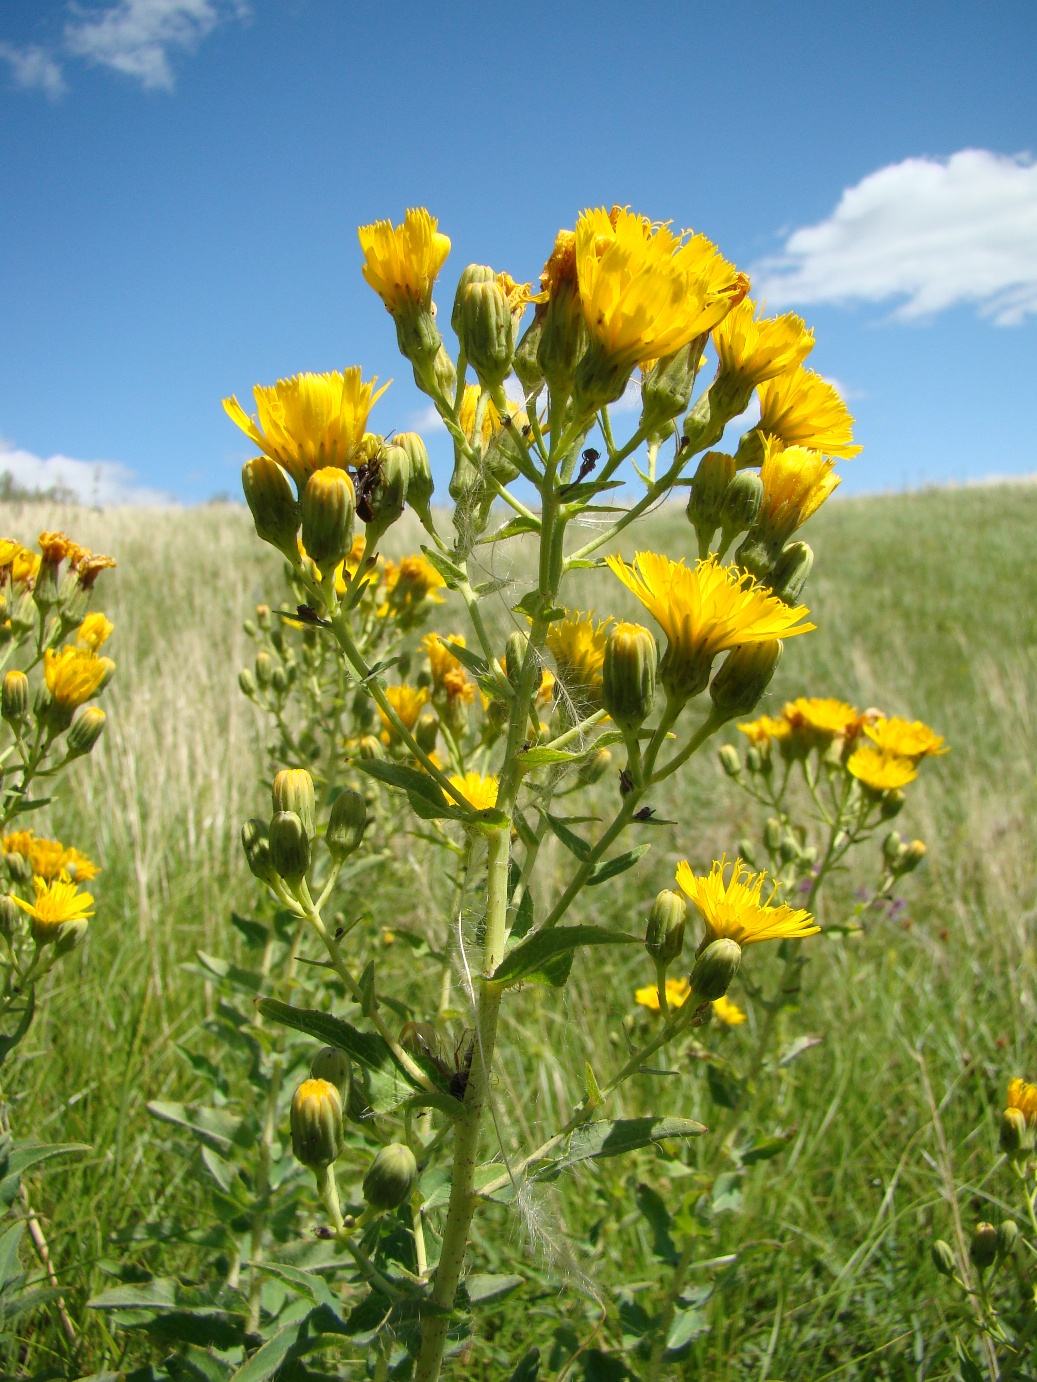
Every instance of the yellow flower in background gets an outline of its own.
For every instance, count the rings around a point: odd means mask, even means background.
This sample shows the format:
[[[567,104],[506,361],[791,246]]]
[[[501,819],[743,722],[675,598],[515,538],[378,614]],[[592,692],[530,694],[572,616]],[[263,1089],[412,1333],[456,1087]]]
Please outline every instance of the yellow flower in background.
[[[801,364],[814,346],[814,334],[796,314],[790,312],[776,318],[756,318],[756,303],[746,297],[730,311],[712,333],[712,340],[719,358],[719,368],[722,375],[734,375],[747,385],[758,385]]]
[[[345,595],[348,583],[354,576],[364,558],[366,547],[366,537],[362,534],[354,538],[350,551],[343,560],[336,568],[334,576],[336,593],[341,597]]]
[[[57,930],[63,923],[88,919],[93,913],[94,898],[89,893],[81,892],[66,874],[49,882],[34,876],[35,902],[31,904],[12,894],[15,904],[32,917],[35,923],[34,930],[41,939]]]
[[[667,1003],[670,1008],[678,1008],[683,1006],[691,991],[687,978],[666,978],[665,983],[665,992]],[[636,1003],[654,1012],[660,1012],[660,1006],[658,988],[655,983],[636,990],[634,996]]]
[[[885,753],[879,748],[868,745],[856,749],[847,762],[848,771],[866,786],[877,792],[882,792],[899,789],[907,785],[917,777],[917,769],[913,759]]]
[[[79,646],[89,649],[95,652],[107,641],[114,629],[114,625],[103,613],[93,612],[86,616],[79,627],[76,637]]]
[[[429,700],[429,691],[427,687],[418,688],[404,685],[386,687],[386,698],[406,728],[412,731],[422,708]],[[397,732],[383,709],[379,706],[379,713],[385,732],[382,739],[391,738]]]
[[[433,688],[440,688],[443,684],[444,678],[448,672],[462,670],[461,663],[450,650],[452,646],[466,647],[465,636],[458,634],[449,635],[445,641],[436,631],[423,636],[422,645],[429,659]]]
[[[81,547],[65,534],[59,531],[44,531],[39,534],[38,543],[44,560],[55,566],[68,557],[74,561],[87,553]]]
[[[543,667],[540,684],[535,697],[536,706],[542,706],[548,704],[553,699],[556,683],[555,675],[550,669]]]
[[[284,467],[302,491],[313,472],[327,466],[346,468],[353,460],[364,439],[368,416],[373,405],[389,387],[388,383],[376,391],[377,378],[364,383],[359,365],[341,372],[305,373],[277,381],[272,387],[256,385],[253,390],[259,419],[249,419],[234,396],[222,401],[227,414],[266,455]]]
[[[639,364],[674,352],[717,325],[748,290],[748,280],[720,255],[715,246],[702,235],[676,236],[664,225],[658,225],[616,206],[609,214],[602,208],[583,211],[576,224],[575,257],[581,302],[591,338],[616,367]]]
[[[550,624],[546,637],[547,646],[556,663],[559,677],[567,691],[600,689],[607,633],[611,618],[595,622],[593,610],[584,616],[578,609],[570,612],[566,618]]]
[[[796,445],[786,447],[775,437],[769,436],[764,438],[764,453],[760,472],[764,494],[757,524],[769,542],[782,543],[814,513],[841,483],[841,478],[833,473],[834,461],[815,451]]]
[[[695,875],[687,861],[680,861],[676,874],[677,883],[698,909],[706,926],[705,944],[727,937],[742,946],[766,940],[805,937],[820,931],[809,911],[773,903],[778,884],[772,882],[771,892],[765,901],[761,895],[768,876],[764,872],[754,875],[740,858],[734,861],[729,882],[724,880],[728,862],[725,856],[713,863],[710,874],[702,878]]]
[[[783,717],[774,718],[764,715],[753,721],[738,724],[737,728],[748,737],[752,745],[765,751],[769,748],[772,741],[787,739],[791,733],[791,726]]]
[[[921,721],[910,722],[900,717],[882,718],[864,726],[864,731],[882,753],[916,761],[927,756],[940,756],[950,751],[943,738]]]
[[[478,384],[468,384],[465,388],[460,408],[458,412],[458,423],[468,442],[473,444],[477,408],[481,392]],[[491,399],[487,398],[481,422],[480,431],[481,445],[484,450],[495,433],[500,430],[502,423],[501,415]]]
[[[747,1014],[736,1004],[725,995],[711,1002],[714,1014],[719,1021],[728,1026],[736,1026],[744,1024],[747,1020]]]
[[[403,558],[399,564],[389,561],[385,563],[383,578],[387,599],[378,612],[383,618],[390,613],[401,617],[412,613],[427,599],[435,603],[443,603],[443,597],[437,592],[445,587],[446,581],[424,556],[410,555]]]
[[[48,648],[44,654],[44,674],[47,687],[54,701],[66,709],[77,707],[93,696],[115,667],[109,658],[100,658],[92,650],[67,646],[57,651]]]
[[[474,810],[482,810],[493,808],[496,804],[498,792],[498,779],[493,776],[485,776],[475,772],[469,772],[463,776],[453,774],[449,780],[465,797]]]
[[[63,866],[75,882],[87,882],[98,876],[102,869],[86,856],[73,847],[69,847],[64,850]]]
[[[830,740],[839,737],[849,737],[856,733],[861,723],[860,712],[854,707],[836,698],[801,698],[785,704],[783,715],[790,728],[805,727],[819,737]]]
[[[80,553],[73,562],[80,586],[87,591],[91,590],[101,572],[107,569],[114,569],[117,565],[116,560],[108,555],[92,553],[80,548]]]
[[[1037,1122],[1037,1086],[1027,1082],[1019,1077],[1014,1077],[1009,1083],[1007,1091],[1006,1108],[1016,1108],[1023,1114],[1028,1124],[1033,1125]]]
[[[7,833],[0,840],[0,848],[5,856],[17,852],[29,861],[32,874],[46,881],[59,877],[63,871],[70,871],[78,882],[89,881],[100,873],[100,867],[73,847],[66,847],[60,841],[36,836],[31,829]]]
[[[11,564],[11,573],[13,582],[28,587],[33,584],[39,572],[42,561],[41,555],[23,547],[14,555]]]
[[[798,445],[832,456],[850,459],[863,449],[853,443],[852,429],[854,420],[849,413],[837,389],[815,372],[799,367],[760,385],[758,392],[761,408],[759,430],[766,435],[776,437],[787,446]]]
[[[368,284],[378,293],[387,309],[394,314],[409,307],[429,308],[431,301],[433,285],[450,251],[451,239],[438,231],[438,221],[424,208],[407,209],[403,223],[395,227],[389,219],[358,227],[358,236],[364,256],[363,275]]]

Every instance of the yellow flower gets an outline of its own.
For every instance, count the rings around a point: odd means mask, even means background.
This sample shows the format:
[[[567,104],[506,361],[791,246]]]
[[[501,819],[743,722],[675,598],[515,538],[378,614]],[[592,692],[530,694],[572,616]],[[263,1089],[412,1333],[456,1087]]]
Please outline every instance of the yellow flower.
[[[477,384],[468,384],[465,389],[458,415],[458,424],[470,445],[474,438],[476,413],[481,391]],[[480,426],[481,447],[485,450],[494,434],[500,430],[502,423],[501,416],[493,401],[487,398]]]
[[[386,687],[386,697],[399,718],[408,730],[413,729],[421,710],[429,699],[429,692],[427,687],[416,688],[404,685]],[[386,733],[390,739],[395,735],[395,728],[384,711],[379,705],[379,714]]]
[[[88,893],[79,891],[76,885],[70,881],[66,873],[59,878],[48,882],[38,877],[33,878],[35,901],[33,905],[12,894],[13,901],[34,920],[34,932],[40,940],[45,939],[66,922],[86,920],[93,915],[93,897]]]
[[[115,558],[102,554],[95,554],[80,548],[80,554],[76,556],[73,562],[80,586],[87,591],[92,589],[98,576],[103,570],[115,568],[117,564]]]
[[[785,448],[778,438],[766,437],[760,474],[764,492],[757,523],[768,541],[781,544],[815,512],[841,483],[841,478],[833,473],[834,461],[826,458],[819,452],[796,445]]]
[[[388,384],[375,392],[376,378],[363,383],[359,365],[341,372],[305,373],[277,381],[273,387],[257,386],[253,390],[259,419],[249,419],[234,396],[222,401],[228,415],[266,455],[284,467],[302,491],[312,473],[325,466],[348,467],[363,441],[370,408],[388,388]]]
[[[814,334],[796,314],[788,313],[776,318],[760,319],[756,317],[756,304],[747,297],[734,307],[713,331],[712,339],[719,358],[720,374],[737,376],[743,384],[756,386],[801,364],[813,348]]]
[[[9,832],[0,839],[0,848],[5,855],[15,853],[20,854],[28,860],[33,874],[46,881],[59,877],[63,871],[73,869],[76,880],[80,882],[88,881],[100,873],[99,867],[73,847],[65,847],[60,841],[35,836],[32,830]]]
[[[469,772],[463,776],[454,774],[449,780],[462,794],[474,809],[480,811],[496,806],[498,790],[498,779],[493,776],[485,776],[475,772]]]
[[[863,448],[853,444],[852,429],[853,421],[837,389],[813,371],[799,367],[762,384],[758,390],[761,408],[759,431],[778,438],[787,446],[798,445],[830,455],[850,459]]]
[[[926,756],[939,756],[950,751],[942,737],[921,721],[910,722],[900,717],[892,717],[887,719],[880,719],[864,726],[864,731],[880,750],[885,754],[917,761]]]
[[[819,738],[830,741],[838,737],[851,737],[857,733],[861,720],[859,710],[835,698],[805,698],[801,697],[785,705],[783,714],[790,728],[806,728]]]
[[[1019,1077],[1014,1077],[1009,1083],[1007,1092],[1006,1107],[1019,1109],[1030,1125],[1037,1123],[1037,1086],[1027,1082]]]
[[[670,354],[716,326],[748,290],[748,280],[721,256],[714,245],[702,235],[676,236],[664,225],[658,225],[616,206],[609,214],[602,208],[582,212],[575,230],[575,258],[582,305],[590,336],[614,366],[632,368],[639,363]]]
[[[556,681],[554,674],[550,669],[543,667],[540,684],[535,697],[535,705],[542,706],[548,704],[554,696]]]
[[[412,613],[427,599],[435,603],[442,603],[444,598],[436,592],[445,586],[445,580],[425,557],[418,555],[410,555],[403,558],[399,565],[390,561],[386,561],[383,578],[386,590],[386,602],[378,612],[383,617],[391,613],[401,617]]]
[[[721,565],[712,557],[691,568],[656,553],[638,552],[631,568],[618,556],[607,557],[609,567],[651,613],[667,635],[668,645],[659,670],[663,685],[676,696],[694,696],[707,685],[712,662],[719,653],[738,645],[780,639],[814,630],[815,624],[799,622],[809,613],[804,606],[788,607],[748,576]]]
[[[101,871],[100,867],[73,847],[69,847],[64,851],[63,866],[77,882],[88,882],[98,875]]]
[[[665,992],[667,1003],[670,1008],[681,1007],[687,999],[691,991],[687,978],[671,978],[665,980]],[[634,996],[636,1003],[654,1012],[660,1011],[658,988],[655,983],[636,990]]]
[[[42,560],[40,555],[25,548],[20,548],[13,558],[11,565],[11,573],[13,582],[30,588],[38,575]]]
[[[65,709],[74,709],[94,695],[114,667],[110,659],[98,657],[92,650],[67,646],[57,651],[48,648],[44,654],[44,674],[47,687],[54,701]]]
[[[566,229],[562,229],[558,231],[552,252],[545,264],[540,277],[541,292],[531,299],[538,305],[538,316],[542,315],[542,311],[552,296],[564,287],[574,287],[578,289],[578,279],[576,261],[576,232]]]
[[[712,1001],[713,1013],[719,1021],[728,1026],[735,1026],[744,1024],[747,1020],[745,1012],[725,995]]]
[[[911,758],[884,753],[881,749],[868,745],[859,748],[851,755],[847,763],[848,771],[866,786],[877,792],[884,792],[903,788],[917,777],[917,767]]]
[[[77,632],[77,642],[81,647],[89,649],[95,652],[105,643],[113,631],[114,625],[102,612],[94,612],[87,615],[82,622]]]
[[[753,875],[740,858],[734,861],[730,881],[725,883],[726,859],[726,855],[719,861],[715,861],[708,876],[696,877],[686,860],[679,863],[676,875],[678,884],[702,915],[706,928],[704,945],[725,937],[743,946],[764,940],[805,937],[820,931],[809,911],[772,903],[778,885],[774,882],[766,902],[761,894],[768,876],[763,872]]]
[[[578,610],[574,610],[564,619],[550,623],[546,637],[547,647],[555,660],[563,686],[571,693],[575,690],[600,690],[608,625],[612,622],[610,618],[594,623],[594,610],[585,616]]]
[[[530,291],[530,283],[518,283],[506,272],[499,272],[494,275],[495,281],[501,290],[508,305],[516,333],[516,340],[518,327],[526,306],[534,299]]]
[[[65,559],[70,558],[73,562],[81,556],[87,554],[73,540],[63,533],[58,531],[44,531],[39,534],[38,542],[42,553],[43,559],[55,566]]]
[[[444,678],[448,672],[461,669],[461,663],[450,650],[451,646],[466,647],[464,635],[452,634],[445,641],[437,632],[431,632],[422,639],[422,645],[428,656],[434,689],[442,686]]]
[[[6,833],[0,840],[0,848],[4,854],[17,853],[23,855],[26,859],[30,858],[32,843],[35,837],[31,829]]]
[[[366,537],[362,533],[353,539],[351,550],[335,570],[335,590],[340,597],[345,595],[347,587],[347,577],[350,581],[363,561],[366,548]]]
[[[394,228],[390,219],[359,227],[358,234],[365,261],[362,270],[364,278],[382,299],[387,309],[394,314],[408,307],[429,308],[431,301],[433,284],[450,251],[451,240],[437,230],[438,222],[425,208],[407,209],[403,223]]]
[[[773,718],[765,715],[752,722],[741,723],[736,727],[748,737],[752,745],[764,751],[768,750],[772,741],[787,739],[791,733],[791,725],[783,718]]]

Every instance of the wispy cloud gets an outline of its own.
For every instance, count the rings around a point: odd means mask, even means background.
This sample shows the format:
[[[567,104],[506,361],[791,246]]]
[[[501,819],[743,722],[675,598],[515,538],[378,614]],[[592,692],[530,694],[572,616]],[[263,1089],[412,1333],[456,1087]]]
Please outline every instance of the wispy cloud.
[[[94,64],[108,67],[138,81],[146,89],[172,90],[175,82],[170,56],[175,50],[191,51],[221,22],[230,18],[243,18],[249,11],[243,0],[118,0],[114,4],[87,10],[77,6],[74,11],[76,17],[65,26],[64,41],[67,51]]]
[[[84,461],[59,455],[43,458],[21,449],[0,438],[0,474],[9,473],[18,485],[27,489],[45,491],[55,487],[71,491],[81,502],[98,506],[127,505],[160,505],[172,502],[170,494],[138,484],[132,470],[116,462],[104,461]]]
[[[771,307],[796,304],[900,301],[894,315],[904,320],[927,316],[958,304],[971,304],[1000,326],[1015,326],[1037,311],[1037,167],[1027,155],[1009,156],[968,148],[945,159],[913,158],[881,168],[844,192],[832,215],[818,224],[798,229],[788,238],[782,254],[755,266],[754,287]]]
[[[9,65],[15,85],[27,90],[41,90],[50,100],[55,100],[66,90],[61,68],[45,49],[35,44],[21,48],[0,41],[0,58]]]

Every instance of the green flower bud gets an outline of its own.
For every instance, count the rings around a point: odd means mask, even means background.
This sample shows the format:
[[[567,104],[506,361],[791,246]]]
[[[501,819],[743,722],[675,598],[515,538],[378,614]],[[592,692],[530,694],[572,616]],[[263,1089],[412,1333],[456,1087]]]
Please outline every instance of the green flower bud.
[[[0,934],[7,939],[16,934],[22,913],[9,893],[1,893],[0,898]]]
[[[750,745],[746,752],[746,766],[749,772],[753,774],[770,770],[771,762],[769,753],[765,759],[756,745]]]
[[[752,842],[746,838],[742,838],[738,844],[738,857],[742,859],[750,868],[756,868],[756,849]]]
[[[1012,1219],[1006,1219],[999,1224],[997,1230],[997,1250],[999,1256],[1004,1257],[1012,1253],[1019,1238],[1019,1230],[1017,1224]]]
[[[289,680],[286,668],[282,666],[275,666],[271,674],[270,683],[272,688],[275,693],[282,696],[287,692],[289,684]]]
[[[904,854],[904,844],[898,832],[894,830],[889,832],[883,840],[882,849],[884,861],[890,869],[895,869]]]
[[[780,821],[774,817],[769,817],[765,823],[764,832],[764,841],[769,853],[773,854],[778,852],[781,846],[783,832]]]
[[[10,621],[12,629],[16,634],[22,634],[28,632],[34,628],[39,620],[31,591],[26,591],[19,598],[10,613]]]
[[[782,650],[781,640],[769,640],[764,642],[739,645],[730,652],[710,685],[710,695],[718,713],[727,719],[748,714],[755,708],[774,675]]]
[[[633,372],[633,366],[624,362],[623,356],[614,356],[602,342],[595,339],[590,342],[577,367],[573,383],[573,404],[576,415],[581,418],[589,418],[602,407],[619,399],[623,394]]]
[[[514,351],[514,325],[510,307],[504,291],[491,275],[490,280],[469,282],[460,305],[458,338],[483,388],[495,388],[501,385],[509,372]]]
[[[517,690],[520,684],[522,669],[528,646],[528,635],[516,629],[507,637],[505,649],[505,661],[506,673],[509,683]]]
[[[70,953],[81,945],[86,938],[89,926],[88,918],[79,917],[62,922],[38,936],[34,925],[33,934],[40,944],[54,942],[55,953],[59,958]]]
[[[272,818],[269,829],[269,858],[275,872],[291,884],[296,885],[303,879],[310,866],[310,839],[303,823],[295,812],[279,812]]]
[[[303,824],[308,839],[312,841],[315,834],[315,794],[311,775],[304,769],[285,769],[278,772],[274,779],[272,791],[272,804],[274,813],[294,812]]]
[[[363,735],[359,741],[359,757],[365,761],[380,760],[385,758],[385,751],[380,739],[373,735]]]
[[[325,576],[329,575],[351,549],[356,503],[353,483],[345,470],[332,466],[326,466],[315,471],[309,478],[301,499],[302,546]]]
[[[74,714],[66,738],[66,750],[69,758],[79,757],[90,753],[102,735],[106,722],[106,714],[100,707],[88,704],[79,707]]]
[[[29,684],[26,675],[21,670],[11,670],[4,675],[0,697],[0,713],[4,720],[12,723],[24,719],[28,710]]]
[[[32,870],[30,861],[27,856],[16,851],[12,851],[2,855],[9,876],[14,883],[26,883],[32,878]]]
[[[596,750],[582,761],[577,771],[577,779],[582,786],[591,785],[600,780],[609,769],[613,761],[611,753],[608,748],[601,747]]]
[[[431,753],[435,748],[438,740],[439,728],[439,719],[433,710],[427,709],[419,716],[414,729],[414,737],[419,747],[426,753]]]
[[[391,525],[401,517],[405,506],[410,468],[408,453],[401,446],[389,445],[372,461],[369,478],[361,484],[362,497],[358,497],[357,514],[366,524],[367,552],[372,555],[378,542]]]
[[[245,463],[242,470],[242,485],[247,504],[252,514],[258,536],[282,552],[294,566],[299,560],[297,537],[299,522],[299,507],[288,479],[281,467],[269,457],[259,456]]]
[[[256,656],[254,668],[255,681],[260,688],[269,685],[275,665],[273,659],[267,651],[260,651]]]
[[[527,396],[534,395],[543,387],[544,377],[538,358],[538,354],[542,331],[542,321],[535,316],[533,321],[523,334],[516,348],[512,363],[513,370]]]
[[[723,550],[727,549],[736,536],[751,529],[759,514],[763,499],[763,484],[759,475],[752,471],[741,471],[735,475],[724,496],[720,517]]]
[[[462,272],[459,278],[451,314],[451,328],[460,341],[464,327],[464,314],[466,297],[469,287],[477,283],[486,283],[494,281],[494,270],[486,265],[470,264]]]
[[[1014,1157],[1028,1154],[1034,1147],[1034,1130],[1030,1125],[1021,1109],[1014,1107],[1005,1108],[1002,1115],[999,1133],[999,1147],[1007,1156]]]
[[[242,826],[241,839],[243,848],[249,868],[255,877],[269,886],[277,882],[277,874],[270,860],[269,839],[269,828],[266,822],[256,818],[251,818]]]
[[[332,804],[325,837],[327,846],[334,861],[338,862],[347,857],[359,847],[366,827],[367,817],[365,801],[360,793],[348,789],[341,792]]]
[[[698,539],[700,555],[705,556],[710,550],[713,537],[720,523],[724,497],[735,476],[735,463],[733,457],[718,451],[709,451],[702,457],[692,481],[687,509],[687,516],[695,530]]]
[[[645,938],[645,947],[649,955],[660,964],[668,965],[679,958],[684,945],[687,906],[683,896],[673,891],[663,890],[657,895],[648,919]]]
[[[947,1242],[937,1239],[932,1244],[930,1250],[931,1259],[936,1270],[942,1275],[952,1277],[956,1271],[956,1262],[953,1251]]]
[[[764,436],[757,427],[744,433],[740,439],[735,458],[738,469],[753,468],[760,468],[764,458]]]
[[[697,999],[713,1001],[725,995],[739,967],[741,956],[741,947],[729,938],[720,938],[707,945],[698,956],[690,978],[691,987]]]
[[[922,863],[927,853],[927,849],[923,841],[916,839],[906,845],[898,872],[907,873],[913,871]]]
[[[251,670],[247,668],[243,668],[239,673],[238,678],[239,689],[247,698],[251,699],[256,695],[257,689],[256,680]]]
[[[735,553],[735,561],[737,565],[761,582],[768,581],[775,565],[776,555],[771,545],[755,533],[750,531]]]
[[[379,1151],[363,1179],[363,1194],[369,1205],[376,1209],[388,1211],[396,1208],[408,1199],[416,1181],[418,1172],[416,1160],[410,1148],[401,1143],[392,1143]]]
[[[642,400],[641,426],[650,434],[656,434],[687,410],[702,357],[702,351],[708,337],[704,335],[696,338],[673,354],[658,359],[644,377],[641,390]]]
[[[655,695],[656,668],[658,655],[654,637],[648,629],[636,624],[624,622],[613,628],[606,640],[602,670],[602,703],[619,729],[626,733],[636,731],[651,712]]]
[[[742,763],[737,750],[734,745],[723,745],[719,752],[719,757],[724,773],[731,778],[737,778],[742,770]]]
[[[457,380],[456,367],[441,339],[433,362],[432,369],[433,377],[441,395],[449,399],[453,399],[455,393]]]
[[[787,605],[792,606],[798,604],[813,566],[814,558],[812,550],[806,542],[798,541],[787,545],[779,556],[769,577],[769,584],[774,595]]]
[[[579,295],[575,272],[558,282],[552,290],[547,305],[537,310],[537,315],[540,319],[540,337],[537,349],[537,360],[543,375],[552,391],[562,395],[571,390],[577,366],[587,349],[588,333]]]
[[[434,532],[430,506],[434,485],[427,449],[421,436],[413,431],[396,435],[395,444],[404,451],[408,459],[408,474],[406,492],[407,501],[427,531]]]
[[[906,800],[905,794],[899,789],[893,789],[884,794],[880,807],[880,815],[883,820],[890,820],[896,817],[904,807]]]
[[[998,1250],[998,1234],[993,1225],[982,1220],[975,1228],[969,1247],[969,1256],[976,1267],[981,1271],[991,1266],[996,1259]]]
[[[336,1160],[342,1150],[342,1101],[339,1091],[334,1084],[323,1078],[311,1078],[301,1083],[293,1095],[290,1111],[290,1123],[293,1153],[300,1163],[312,1169],[324,1169]]]
[[[352,1075],[350,1060],[346,1053],[332,1046],[324,1046],[315,1056],[311,1063],[310,1072],[312,1079],[329,1083],[337,1089],[344,1105],[346,1103]]]

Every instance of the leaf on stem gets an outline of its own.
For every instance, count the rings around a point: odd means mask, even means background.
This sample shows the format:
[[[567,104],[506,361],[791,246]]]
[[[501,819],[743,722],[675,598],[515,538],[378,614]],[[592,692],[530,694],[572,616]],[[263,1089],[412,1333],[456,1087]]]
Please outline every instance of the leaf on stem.
[[[522,982],[539,982],[561,987],[567,980],[575,948],[587,945],[643,944],[641,937],[593,926],[570,926],[537,932],[507,954],[494,973],[493,982],[509,986]]]
[[[600,1120],[579,1126],[570,1136],[566,1153],[536,1174],[536,1179],[552,1180],[563,1171],[588,1159],[599,1159],[622,1155],[662,1141],[698,1136],[708,1131],[704,1125],[693,1120],[676,1117],[643,1117],[634,1119]]]
[[[651,848],[651,844],[644,844],[611,859],[600,862],[594,867],[587,880],[587,886],[595,886],[621,874],[635,865]]]
[[[449,588],[456,589],[467,583],[467,575],[464,571],[436,550],[425,545],[421,545],[421,551],[430,563],[445,580]]]

